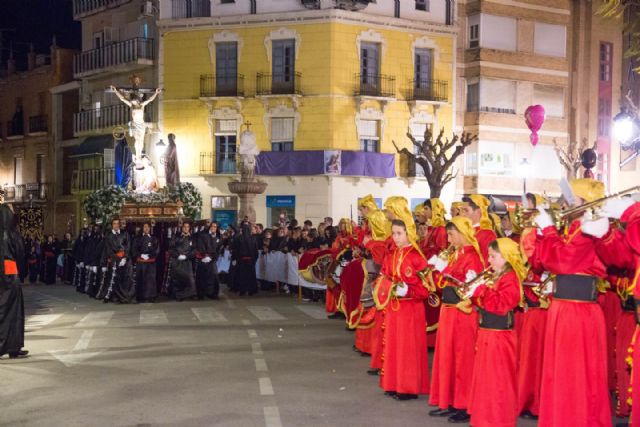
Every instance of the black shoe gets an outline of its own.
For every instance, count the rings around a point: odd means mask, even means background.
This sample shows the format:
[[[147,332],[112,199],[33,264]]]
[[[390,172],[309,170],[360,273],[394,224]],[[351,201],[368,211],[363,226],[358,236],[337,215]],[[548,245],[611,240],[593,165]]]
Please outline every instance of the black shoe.
[[[360,350],[354,345],[353,344],[352,348],[354,352],[359,353],[360,353]]]
[[[367,353],[361,352],[360,353],[361,357],[371,357],[371,355]]]
[[[385,396],[394,397],[398,394],[394,391],[385,391],[384,394]]]
[[[346,318],[343,313],[339,312],[336,312],[332,314],[327,316],[330,319],[344,319]]]
[[[380,374],[380,369],[369,369],[368,371],[367,369],[367,374],[374,376],[376,376]]]
[[[448,417],[456,413],[457,411],[451,407],[444,409],[439,408],[432,410],[427,413],[431,416],[438,417]]]
[[[29,351],[25,350],[20,350],[16,352],[10,352],[9,354],[9,358],[11,359],[22,358],[26,358],[28,355]]]
[[[470,419],[470,415],[468,414],[466,410],[457,410],[457,412],[453,415],[448,418],[448,422],[453,423],[468,423]]]
[[[103,299],[103,303],[109,303],[109,299],[105,298]]]
[[[393,397],[395,400],[402,401],[413,400],[418,398],[418,396],[414,394],[408,394],[398,393],[393,396]]]
[[[529,411],[527,410],[520,414],[520,417],[526,419],[537,420],[538,418],[539,417],[533,414]]]

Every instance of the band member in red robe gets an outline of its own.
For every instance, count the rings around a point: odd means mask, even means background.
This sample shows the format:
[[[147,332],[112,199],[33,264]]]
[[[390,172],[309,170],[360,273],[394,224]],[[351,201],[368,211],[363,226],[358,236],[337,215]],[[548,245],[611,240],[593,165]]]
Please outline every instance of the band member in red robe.
[[[581,232],[581,219],[573,220],[565,233],[561,234],[557,231],[549,214],[540,207],[536,221],[543,234],[541,241],[540,258],[545,269],[557,275],[553,298],[548,314],[545,344],[539,423],[540,427],[559,426],[611,426],[610,404],[607,383],[606,335],[604,316],[596,301],[597,291],[596,282],[606,274],[604,265],[597,256],[593,238]],[[589,179],[572,180],[571,187],[576,197],[575,205],[595,200],[604,195],[604,185],[600,182]]]
[[[464,282],[473,278],[484,269],[484,265],[471,221],[467,217],[457,216],[446,227],[450,244],[457,250],[449,259],[448,265],[435,267],[443,272],[443,296],[435,352],[433,362],[429,404],[439,408],[429,411],[430,416],[447,417],[454,422],[465,422],[469,420],[467,410],[473,370],[474,348],[478,325],[477,313],[471,310],[463,311],[458,308],[461,301],[456,291],[459,282]]]
[[[329,314],[328,318],[342,318],[343,316],[338,310],[338,303],[340,295],[340,285],[333,276],[340,277],[342,269],[348,260],[352,260],[352,248],[354,241],[353,230],[351,222],[348,218],[342,218],[338,225],[338,234],[331,247],[332,252],[335,262],[335,267],[334,271],[330,272],[332,276],[327,284],[325,310]]]
[[[488,244],[497,238],[491,219],[489,218],[488,209],[490,203],[488,199],[481,195],[475,194],[462,198],[463,204],[461,211],[462,215],[470,219],[476,232],[476,236],[485,264],[488,258]]]
[[[521,281],[527,273],[527,269],[521,256],[518,244],[508,238],[501,238],[489,244],[489,262],[494,273],[490,283],[479,281],[468,289],[466,297],[474,296],[472,299],[480,314],[479,329],[475,346],[476,350],[468,411],[471,415],[470,424],[475,427],[515,427],[517,418],[517,338],[513,329],[514,309],[521,303]]]
[[[383,280],[391,285],[391,299],[386,308],[383,347],[384,356],[382,369],[380,375],[380,384],[386,394],[391,395],[398,400],[416,399],[419,394],[428,394],[429,386],[428,360],[426,349],[426,341],[424,301],[429,294],[418,273],[427,268],[427,262],[412,239],[416,235],[410,236],[404,222],[396,219],[392,221],[392,237],[396,246],[392,253],[386,257],[378,280],[381,287]]]

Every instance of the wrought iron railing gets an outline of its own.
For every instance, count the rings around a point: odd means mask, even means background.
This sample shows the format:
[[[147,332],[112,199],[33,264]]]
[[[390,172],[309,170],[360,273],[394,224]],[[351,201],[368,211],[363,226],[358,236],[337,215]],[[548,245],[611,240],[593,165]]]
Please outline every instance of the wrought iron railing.
[[[240,168],[239,161],[237,155],[232,155],[216,156],[216,154],[211,152],[200,152],[200,174],[205,176],[219,174],[235,174],[239,172]]]
[[[448,81],[428,80],[414,80],[411,85],[412,89],[409,99],[415,101],[423,101],[448,102]]]
[[[395,76],[391,76],[379,74],[366,73],[366,74],[359,73],[354,75],[355,85],[355,96],[369,96],[391,98],[395,97]]]
[[[154,39],[148,38],[134,38],[118,42],[98,48],[82,52],[74,55],[74,74],[78,75],[140,60],[140,59],[153,60],[155,56],[154,49]]]
[[[112,8],[124,4],[128,3],[132,0],[73,0],[73,11],[74,17],[81,15],[86,15],[93,14],[108,8]]]
[[[290,73],[257,73],[256,80],[256,95],[288,95],[290,94],[301,95],[301,72],[292,72]]]
[[[170,16],[174,19],[178,19],[202,17],[211,17],[211,4],[210,0],[172,0],[171,7],[172,12]]]
[[[90,132],[102,129],[109,129],[118,126],[125,126],[130,120],[130,114],[129,107],[124,104],[118,104],[79,112],[74,114],[74,133],[77,134],[85,132]],[[153,122],[153,114],[154,108],[152,103],[145,107],[145,122]]]
[[[200,97],[244,97],[244,76],[241,74],[237,74],[226,76],[208,74],[200,76]]]
[[[72,174],[72,181],[71,190],[72,194],[80,192],[97,190],[113,184],[114,182],[114,168],[101,168],[95,169],[74,170]]]
[[[48,132],[48,115],[38,115],[29,117],[29,133],[42,132]]]

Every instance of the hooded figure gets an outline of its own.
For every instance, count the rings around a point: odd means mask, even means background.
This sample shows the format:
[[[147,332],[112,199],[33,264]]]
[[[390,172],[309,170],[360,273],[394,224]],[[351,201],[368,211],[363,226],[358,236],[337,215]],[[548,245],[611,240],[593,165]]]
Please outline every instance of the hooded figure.
[[[0,357],[5,354],[9,354],[10,358],[25,357],[28,352],[23,350],[24,341],[25,321],[23,297],[22,290],[19,283],[16,279],[18,274],[17,266],[23,258],[23,241],[17,230],[14,214],[6,204],[0,204]]]
[[[236,266],[235,274],[234,278],[235,288],[239,295],[243,295],[247,294],[252,295],[257,293],[257,286],[255,264],[258,257],[258,251],[256,242],[254,238],[251,234],[251,225],[245,222],[242,226],[242,234],[235,239],[233,243],[233,247],[232,256]]]

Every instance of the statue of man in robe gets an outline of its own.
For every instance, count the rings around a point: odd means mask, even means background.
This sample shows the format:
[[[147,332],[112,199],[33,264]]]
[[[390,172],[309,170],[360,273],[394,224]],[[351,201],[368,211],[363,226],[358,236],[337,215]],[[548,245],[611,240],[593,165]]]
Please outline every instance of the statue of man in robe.
[[[165,155],[163,156],[163,160],[165,171],[166,186],[172,188],[177,187],[180,183],[180,176],[178,159],[177,154],[177,147],[175,141],[176,136],[172,132],[168,136],[169,145],[168,146]]]

